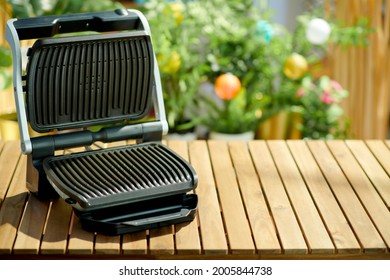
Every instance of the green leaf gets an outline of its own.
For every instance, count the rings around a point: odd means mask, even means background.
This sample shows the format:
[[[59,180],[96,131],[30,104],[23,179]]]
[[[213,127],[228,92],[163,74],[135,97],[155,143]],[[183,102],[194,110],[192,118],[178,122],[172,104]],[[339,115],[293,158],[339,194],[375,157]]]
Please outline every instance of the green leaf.
[[[0,47],[0,67],[10,67],[12,64],[12,54],[10,49],[2,47]]]

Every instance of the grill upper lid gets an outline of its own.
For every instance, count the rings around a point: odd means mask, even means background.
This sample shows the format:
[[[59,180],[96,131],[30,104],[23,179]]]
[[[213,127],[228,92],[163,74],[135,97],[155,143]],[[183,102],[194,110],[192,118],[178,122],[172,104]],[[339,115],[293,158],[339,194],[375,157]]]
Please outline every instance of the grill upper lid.
[[[153,87],[153,52],[150,37],[143,31],[117,33],[42,39],[36,41],[29,53],[29,61],[27,71],[27,88],[28,118],[33,129],[39,132],[46,132],[55,129],[65,129],[120,122],[126,120],[138,120],[145,116],[150,110]]]

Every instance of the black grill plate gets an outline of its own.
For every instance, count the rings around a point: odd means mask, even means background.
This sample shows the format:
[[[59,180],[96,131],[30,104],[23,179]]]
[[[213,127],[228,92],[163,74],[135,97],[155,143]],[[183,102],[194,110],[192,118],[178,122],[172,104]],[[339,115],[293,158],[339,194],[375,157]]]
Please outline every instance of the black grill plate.
[[[39,132],[44,132],[56,129],[60,130],[95,125],[120,122],[124,120],[139,120],[149,112],[151,101],[153,70],[153,54],[150,37],[141,32],[119,32],[121,33],[78,36],[73,37],[38,39],[29,53],[30,57],[28,66],[27,91],[28,114],[30,123],[33,129]]]
[[[197,175],[191,166],[174,152],[162,144],[153,143],[91,151],[75,154],[51,157],[44,160],[44,169],[50,182],[65,200],[73,204],[76,209],[83,211],[132,203],[172,195],[185,193],[195,188],[197,183]]]

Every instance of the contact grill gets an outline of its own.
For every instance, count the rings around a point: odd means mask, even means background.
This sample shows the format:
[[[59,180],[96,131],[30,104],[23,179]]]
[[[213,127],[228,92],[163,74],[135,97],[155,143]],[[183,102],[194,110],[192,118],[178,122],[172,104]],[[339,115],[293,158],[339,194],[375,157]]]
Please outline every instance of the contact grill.
[[[167,133],[167,128],[159,73],[152,45],[148,24],[141,12],[133,10],[118,10],[110,12],[103,12],[9,20],[7,24],[7,41],[12,45],[14,60],[14,83],[22,150],[27,156],[27,187],[34,194],[43,199],[53,199],[59,196],[72,206],[82,225],[87,230],[113,235],[147,229],[194,220],[197,208],[197,195],[191,192],[197,187],[197,174],[190,164],[161,142],[163,134]],[[28,51],[28,63],[25,76],[21,76],[20,40],[39,38]],[[124,140],[135,140],[135,144],[109,148],[93,149],[97,142],[109,143]],[[58,156],[55,151],[86,146],[86,151]],[[42,134],[30,139],[28,126]],[[69,32],[89,31],[89,33],[75,36]],[[53,36],[64,33],[68,36]]]

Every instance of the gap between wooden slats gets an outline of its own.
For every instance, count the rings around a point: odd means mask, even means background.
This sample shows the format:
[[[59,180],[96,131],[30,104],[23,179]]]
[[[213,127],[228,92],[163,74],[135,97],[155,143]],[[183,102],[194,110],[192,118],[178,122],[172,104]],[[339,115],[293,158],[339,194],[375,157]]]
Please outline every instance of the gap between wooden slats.
[[[232,254],[255,254],[255,247],[252,238],[251,232],[244,208],[234,170],[229,153],[227,143],[223,141],[209,141],[208,143],[210,151],[210,155],[219,196],[229,244],[230,249]]]
[[[375,228],[356,195],[341,169],[326,146],[325,142],[319,141],[309,141],[309,146],[317,162],[329,184],[338,202],[358,239],[363,248],[364,252],[382,252],[386,250],[386,246]]]
[[[49,202],[40,200],[35,196],[30,194],[27,203],[26,209],[23,216],[21,220],[21,224],[19,228],[17,237],[14,246],[14,254],[38,254],[40,246],[42,236],[49,208]]]
[[[70,224],[69,237],[67,253],[72,254],[87,255],[93,253],[94,239],[94,234],[86,231],[82,228],[80,220],[76,216],[73,211]]]
[[[214,178],[211,164],[207,145],[205,141],[198,140],[189,143],[189,157],[191,163],[198,175],[198,186],[196,190],[199,199],[197,216],[199,221],[200,233],[202,248],[205,255],[226,255],[228,252],[228,247],[223,224]]]
[[[198,225],[198,220],[196,216],[192,222],[188,222],[183,224],[179,224],[175,225],[175,238],[176,250],[178,254],[201,254],[201,248]],[[169,141],[168,146],[175,152],[188,162],[189,162],[188,146],[187,142],[183,141]]]
[[[356,140],[347,140],[346,143],[363,169],[374,185],[389,209],[390,207],[390,177],[383,169],[376,159],[372,154],[366,145],[362,141]]]
[[[252,233],[258,254],[281,254],[282,252],[278,239],[275,225],[269,210],[255,169],[246,143],[242,141],[229,142],[229,148],[240,189],[242,197],[250,224]]]
[[[41,245],[40,252],[42,254],[65,254],[66,252],[70,221],[72,210],[70,206],[62,199],[58,199],[51,202],[51,206],[49,212]]]
[[[365,142],[371,151],[388,175],[389,177],[390,175],[390,150],[388,146],[386,145],[384,141],[380,140],[366,140]]]
[[[389,249],[390,241],[390,213],[383,201],[366,175],[363,170],[356,161],[348,147],[342,142],[338,142],[330,141],[328,145],[335,158],[342,169],[369,215]],[[370,143],[373,146],[378,143],[384,146],[373,147],[376,151],[386,152],[380,148],[388,149],[383,145],[383,142],[376,141]]]
[[[283,250],[284,254],[307,254],[308,250],[300,228],[278,172],[270,152],[265,141],[254,141],[249,143],[249,147],[255,167],[259,177],[271,212],[277,228],[278,234]]]
[[[25,208],[26,199],[28,194],[25,187],[26,177],[26,157],[24,156],[20,157],[20,153],[19,151],[18,162],[15,172],[12,172],[13,176],[11,181],[5,198],[1,206],[0,211],[0,254],[10,254],[12,251],[21,217]]]
[[[331,237],[338,253],[342,254],[359,253],[361,250],[360,246],[356,239],[335,198],[313,156],[305,143],[301,141],[290,141],[288,143],[290,147],[296,163],[306,183],[307,187]]]
[[[289,148],[284,140],[277,141],[269,141],[268,144],[282,180],[301,227],[311,254],[331,254],[335,252],[335,249],[333,244],[314,203],[290,152],[288,148],[293,149],[294,143],[290,142]]]

